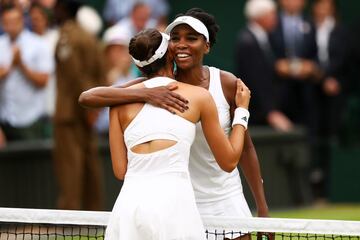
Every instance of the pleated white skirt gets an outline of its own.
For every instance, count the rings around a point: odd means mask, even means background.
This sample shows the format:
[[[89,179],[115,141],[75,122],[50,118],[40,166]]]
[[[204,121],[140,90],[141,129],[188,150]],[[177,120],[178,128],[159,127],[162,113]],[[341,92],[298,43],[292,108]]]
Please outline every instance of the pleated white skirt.
[[[194,194],[188,173],[183,172],[179,173],[169,173],[153,176],[126,176],[123,186],[114,206],[107,229],[106,228],[105,240],[199,240],[206,239],[205,232],[200,215],[196,206]]]

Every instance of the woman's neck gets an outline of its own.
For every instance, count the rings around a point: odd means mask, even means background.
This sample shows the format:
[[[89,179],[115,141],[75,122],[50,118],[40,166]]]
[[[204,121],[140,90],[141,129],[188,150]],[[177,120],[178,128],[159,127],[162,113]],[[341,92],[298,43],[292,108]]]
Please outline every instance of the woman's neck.
[[[175,79],[175,78],[172,68],[165,68],[161,69],[156,73],[149,76],[148,76],[149,78],[160,77],[166,77],[170,78]]]
[[[176,80],[193,85],[197,86],[208,87],[209,79],[209,72],[208,68],[202,65],[197,67],[189,69],[185,69],[185,70],[178,68],[176,74]]]

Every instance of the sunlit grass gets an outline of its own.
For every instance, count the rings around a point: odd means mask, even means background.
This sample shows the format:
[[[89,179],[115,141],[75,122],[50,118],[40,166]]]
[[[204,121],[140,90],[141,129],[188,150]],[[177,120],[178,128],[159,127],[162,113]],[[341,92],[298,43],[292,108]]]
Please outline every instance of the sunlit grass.
[[[358,204],[329,204],[317,205],[310,207],[301,208],[277,211],[271,211],[271,217],[280,218],[294,218],[315,219],[319,219],[342,220],[349,220],[360,221],[360,203]]]

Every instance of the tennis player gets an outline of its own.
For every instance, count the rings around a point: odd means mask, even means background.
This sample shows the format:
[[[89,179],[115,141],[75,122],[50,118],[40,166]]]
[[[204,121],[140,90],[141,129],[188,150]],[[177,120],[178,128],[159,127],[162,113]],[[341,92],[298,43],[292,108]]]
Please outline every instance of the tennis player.
[[[166,240],[172,239],[183,240],[196,240],[205,239],[205,231],[202,225],[201,218],[196,206],[195,198],[190,179],[188,167],[190,148],[195,136],[196,124],[200,120],[205,137],[222,171],[230,172],[236,167],[244,145],[244,137],[249,116],[248,108],[250,97],[250,91],[241,81],[237,81],[234,99],[236,106],[232,131],[228,139],[220,125],[216,105],[211,95],[206,89],[179,82],[175,91],[189,100],[189,109],[183,113],[175,110],[176,114],[148,104],[140,103],[133,103],[112,107],[110,111],[110,127],[109,135],[111,155],[114,173],[119,179],[124,179],[124,183],[111,215],[105,236],[105,240],[116,240],[120,239],[143,240],[149,239]],[[154,29],[150,29],[138,33],[130,42],[129,51],[138,67],[149,80],[133,86],[130,88],[149,88],[166,85],[175,82],[173,72],[173,56],[167,52],[169,36],[161,33]],[[196,40],[206,43],[206,39],[199,35]]]

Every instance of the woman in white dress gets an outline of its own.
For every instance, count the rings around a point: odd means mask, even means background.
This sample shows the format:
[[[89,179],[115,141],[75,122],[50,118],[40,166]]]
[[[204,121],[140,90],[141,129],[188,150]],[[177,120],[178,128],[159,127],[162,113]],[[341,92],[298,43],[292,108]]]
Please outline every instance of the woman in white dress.
[[[140,70],[150,79],[130,88],[151,88],[161,86],[166,86],[171,83],[177,86],[175,92],[184,96],[189,102],[187,111],[172,110],[177,114],[172,114],[166,110],[142,103],[133,103],[112,107],[110,111],[110,147],[114,173],[117,178],[125,180],[112,212],[105,236],[106,240],[128,240],[147,239],[166,240],[173,239],[194,240],[205,239],[205,233],[195,201],[188,170],[190,148],[195,136],[195,124],[200,120],[205,137],[220,167],[225,171],[231,171],[236,166],[242,151],[247,123],[244,119],[249,119],[248,107],[250,96],[250,91],[241,81],[237,81],[237,88],[235,100],[237,106],[233,122],[233,129],[228,139],[220,125],[214,100],[206,89],[174,81],[173,70],[173,57],[167,52],[168,38],[167,34],[160,34],[157,30],[151,29],[140,32],[130,42],[129,51]]]

